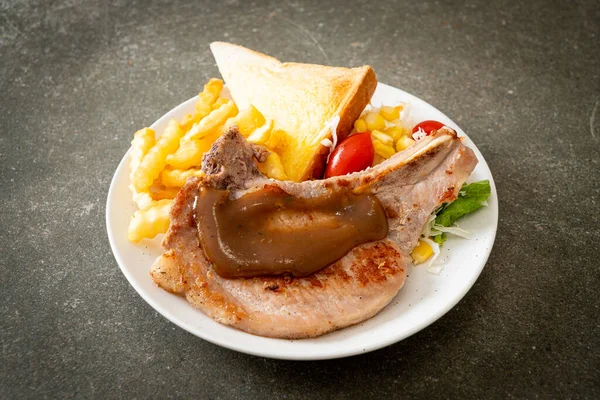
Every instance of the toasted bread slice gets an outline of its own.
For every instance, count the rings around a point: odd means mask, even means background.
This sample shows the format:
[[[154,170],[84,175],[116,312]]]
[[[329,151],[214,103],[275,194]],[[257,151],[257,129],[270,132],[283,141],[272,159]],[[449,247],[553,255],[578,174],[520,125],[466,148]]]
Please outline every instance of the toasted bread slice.
[[[213,42],[211,48],[219,69],[238,108],[243,109],[252,104],[267,118],[274,120],[274,129],[280,137],[278,152],[287,175],[291,180],[298,181],[322,177],[329,148],[322,144],[325,138],[333,141],[330,124],[334,117],[340,116],[336,131],[338,143],[350,133],[353,124],[370,100],[375,90],[377,83],[375,74],[370,66],[349,69],[309,64],[291,63],[283,63],[272,57],[229,43]]]

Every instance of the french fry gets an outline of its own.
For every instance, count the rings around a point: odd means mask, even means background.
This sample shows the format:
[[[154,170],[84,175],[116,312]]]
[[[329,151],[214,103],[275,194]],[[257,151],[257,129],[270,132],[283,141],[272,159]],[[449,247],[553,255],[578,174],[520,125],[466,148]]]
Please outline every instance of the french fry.
[[[135,172],[138,168],[143,158],[155,144],[155,132],[147,127],[138,131],[134,134],[134,138],[131,143],[132,145],[130,165],[130,181],[132,180]],[[152,199],[147,191],[138,192],[134,186],[130,184],[130,189],[132,192],[132,198],[139,208],[143,210],[148,208],[152,203]]]
[[[258,128],[253,131],[247,138],[248,142],[256,144],[260,144],[262,145],[266,143],[269,139],[273,128],[273,120],[268,119],[265,124]]]
[[[217,105],[220,106],[223,102],[219,96],[223,87],[223,82],[218,79],[211,79],[204,87],[203,91],[199,93],[195,107],[196,111],[194,115],[188,114],[181,120],[181,128],[184,132],[188,132],[191,128],[210,113]]]
[[[185,115],[182,120],[180,124],[182,131],[185,132],[189,131],[200,119],[198,113],[194,114],[196,115],[189,114]]]
[[[212,133],[223,125],[227,119],[237,114],[237,108],[232,100],[229,101],[216,110],[212,110],[207,116],[202,119],[188,131],[182,139],[182,142],[187,142],[204,138]]]
[[[163,185],[159,176],[153,183],[149,189],[148,195],[152,200],[151,206],[155,204],[157,200],[171,199],[175,198],[180,188],[168,188]]]
[[[268,139],[264,144],[264,146],[271,150],[279,151],[281,149],[285,146],[287,139],[287,135],[284,131],[280,130],[272,130],[270,135]]]
[[[132,183],[135,189],[139,192],[147,191],[154,181],[165,167],[167,156],[177,150],[179,146],[179,142],[183,134],[183,132],[178,122],[174,120],[171,120],[164,132],[158,139],[156,143],[143,158],[139,166],[134,173],[132,179]]]
[[[132,197],[133,201],[136,203],[137,207],[141,210],[145,210],[149,208],[150,208],[153,203],[153,199],[148,191],[139,192],[132,186],[134,185],[130,185],[130,189],[131,189],[133,194]]]
[[[174,199],[179,191],[180,187],[164,187],[166,188],[161,188],[150,192],[150,195],[153,200],[157,201],[161,200],[170,199],[170,200]]]
[[[202,115],[201,119],[206,116],[212,111],[212,107],[219,97],[223,87],[223,81],[219,79],[213,79],[210,79],[208,83],[204,85],[203,91],[199,93],[198,100],[196,104],[196,108],[197,114]]]
[[[214,110],[218,109],[219,108],[223,105],[227,103],[229,100],[229,99],[221,97],[220,96],[212,106],[211,109]]]
[[[264,163],[258,163],[258,169],[265,175],[270,178],[281,180],[288,180],[287,174],[286,174],[278,154],[274,152],[271,152]]]
[[[169,227],[170,222],[169,217],[169,211],[172,204],[172,200],[161,200],[154,203],[146,210],[137,210],[131,219],[128,231],[128,239],[132,242],[136,242],[136,243],[145,238],[152,238],[161,233],[166,233]]]
[[[233,125],[237,126],[242,136],[247,137],[254,131],[258,128],[264,125],[266,121],[263,115],[252,105],[247,108],[242,110],[234,117],[227,120],[224,130],[226,130]]]
[[[221,132],[214,132],[210,135],[200,140],[193,140],[188,142],[184,142],[176,152],[167,157],[167,164],[176,169],[186,169],[200,166],[202,161],[202,155],[211,148],[213,142],[217,139]]]
[[[193,176],[200,177],[204,175],[203,171],[199,169],[190,169],[184,170],[167,168],[162,171],[160,179],[163,185],[168,188],[180,188],[184,186],[186,182],[187,178]]]
[[[131,143],[132,147],[131,153],[130,168],[130,179],[132,179],[132,176],[139,166],[143,158],[154,145],[155,143],[155,133],[152,129],[148,128],[144,128],[134,133],[134,138]]]

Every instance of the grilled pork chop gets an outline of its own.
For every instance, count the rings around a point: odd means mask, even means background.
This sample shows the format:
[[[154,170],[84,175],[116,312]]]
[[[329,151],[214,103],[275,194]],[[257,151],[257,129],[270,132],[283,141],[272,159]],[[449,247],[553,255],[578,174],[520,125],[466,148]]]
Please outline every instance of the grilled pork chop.
[[[376,314],[390,302],[404,284],[411,251],[416,244],[426,220],[441,204],[455,199],[462,185],[475,167],[477,160],[472,150],[464,146],[453,130],[444,127],[436,133],[421,140],[415,145],[373,168],[349,175],[299,183],[269,180],[260,174],[252,157],[262,156],[233,129],[222,136],[204,157],[203,166],[206,176],[202,178],[190,178],[175,200],[171,212],[171,226],[162,244],[166,251],[152,266],[151,273],[154,282],[165,290],[185,296],[190,303],[217,321],[257,335],[281,338],[300,338],[313,337],[363,321]],[[294,196],[308,198],[323,195],[329,191],[342,189],[360,193],[374,193],[383,206],[388,219],[389,232],[385,239],[356,246],[338,261],[307,277],[265,277],[225,279],[216,274],[200,246],[194,218],[194,201],[202,187],[231,190],[230,198],[235,198],[272,185]]]

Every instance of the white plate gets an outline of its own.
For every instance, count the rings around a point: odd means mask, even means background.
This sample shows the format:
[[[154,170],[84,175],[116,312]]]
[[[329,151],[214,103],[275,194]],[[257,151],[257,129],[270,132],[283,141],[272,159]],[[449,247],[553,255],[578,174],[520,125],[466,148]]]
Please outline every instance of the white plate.
[[[492,193],[488,201],[489,205],[460,221],[461,227],[473,232],[470,240],[452,237],[444,244],[440,260],[445,261],[445,267],[439,276],[427,272],[424,266],[410,267],[405,285],[393,301],[376,316],[360,324],[312,339],[288,340],[266,338],[253,335],[217,323],[192,306],[184,299],[158,288],[150,278],[149,269],[154,260],[162,253],[160,245],[161,237],[134,245],[127,240],[127,229],[129,220],[135,209],[128,186],[128,153],[121,161],[114,175],[107,198],[106,221],[109,240],[116,259],[125,276],[137,292],[156,310],[178,326],[199,337],[221,346],[245,353],[272,358],[306,360],[339,358],[372,351],[402,340],[431,324],[446,313],[466,294],[480,274],[490,254],[496,233],[498,217],[497,193],[490,171],[478,148],[467,137],[464,142],[476,152],[479,162],[469,181],[489,179],[491,183]],[[463,137],[465,133],[449,118],[427,103],[401,90],[379,83],[372,100],[372,105],[407,103],[411,106],[410,115],[414,121],[434,119],[454,128]],[[150,127],[157,132],[162,132],[171,118],[181,119],[185,114],[192,113],[196,98],[192,98],[167,113]]]

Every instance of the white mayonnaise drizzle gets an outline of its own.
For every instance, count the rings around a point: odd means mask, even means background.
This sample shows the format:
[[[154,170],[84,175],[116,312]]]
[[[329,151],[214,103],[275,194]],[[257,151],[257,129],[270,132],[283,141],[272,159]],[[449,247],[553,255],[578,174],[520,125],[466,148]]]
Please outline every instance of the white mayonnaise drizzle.
[[[329,148],[329,153],[327,157],[327,163],[332,152],[337,145],[337,129],[340,119],[339,115],[336,115],[325,124],[331,131],[333,141],[327,138],[322,140],[320,143],[324,146]]]

